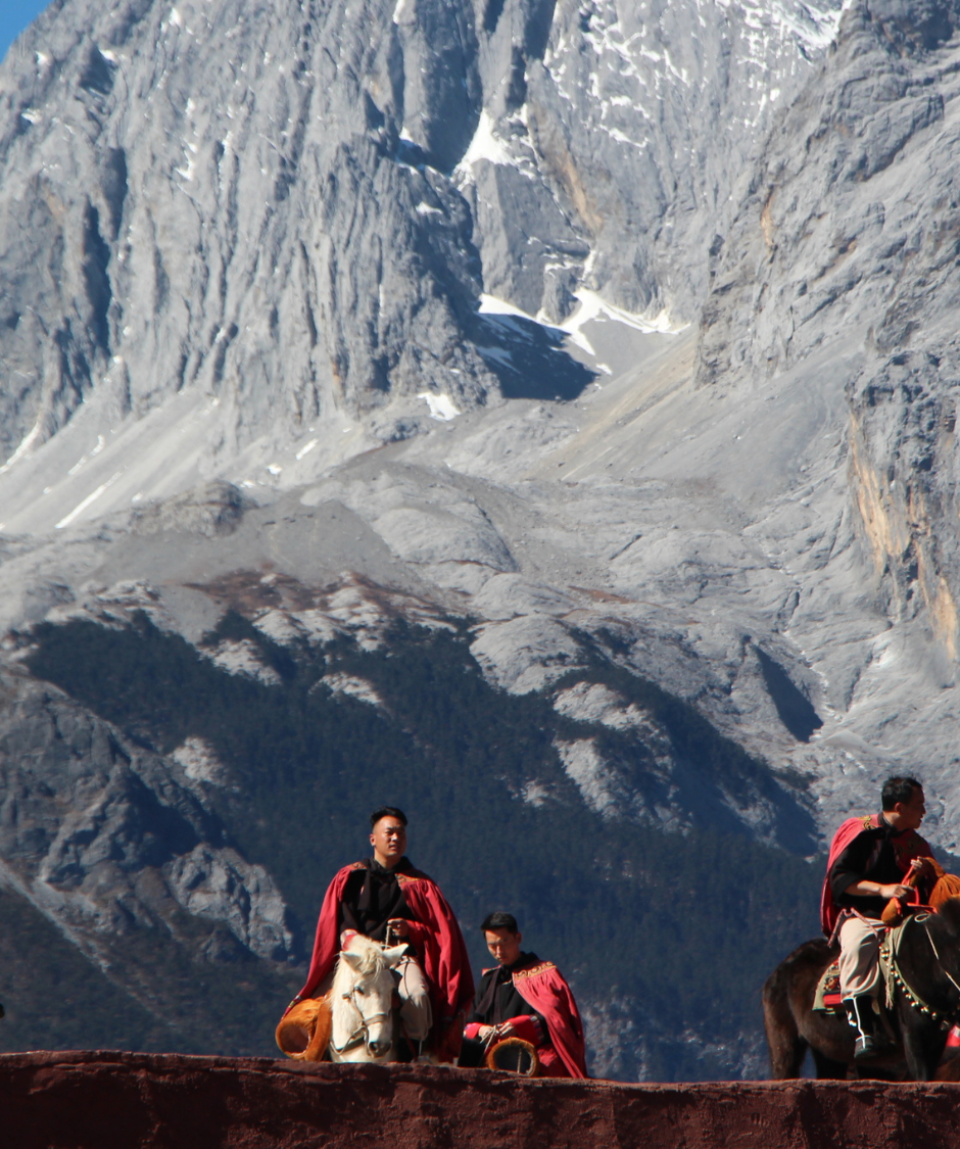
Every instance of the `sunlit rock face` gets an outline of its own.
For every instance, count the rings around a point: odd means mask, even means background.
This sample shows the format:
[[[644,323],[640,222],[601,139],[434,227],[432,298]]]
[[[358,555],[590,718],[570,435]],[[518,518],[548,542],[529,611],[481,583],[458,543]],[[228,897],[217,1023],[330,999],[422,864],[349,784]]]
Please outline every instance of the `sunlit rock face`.
[[[952,160],[958,13],[953,4],[891,5],[851,8],[834,51],[770,136],[718,262],[702,322],[697,382],[707,389],[738,388],[749,380],[775,394],[789,390],[836,409],[834,429],[823,423],[824,447],[838,446],[835,475],[842,479],[842,503],[834,501],[815,477],[799,503],[823,521],[830,502],[835,526],[811,545],[797,547],[796,525],[783,520],[774,527],[791,568],[810,572],[808,608],[801,602],[792,627],[800,642],[819,645],[826,697],[869,744],[881,770],[903,761],[922,766],[940,800],[934,814],[950,847],[956,849],[956,756],[946,743],[957,714],[954,689],[958,639],[956,424],[958,209]],[[837,633],[858,597],[878,620],[867,660],[849,658]],[[840,552],[852,544],[862,593],[833,597],[844,582]],[[854,740],[835,742],[850,762],[860,757]],[[905,730],[913,729],[923,752],[911,751]],[[912,716],[914,688],[922,701]],[[841,785],[837,805],[849,800]]]
[[[225,928],[233,947],[282,964],[294,957],[292,935],[283,899],[267,871],[247,863],[226,841],[223,826],[204,801],[203,787],[195,784],[200,772],[143,752],[117,738],[114,731],[62,697],[17,678],[5,677],[2,713],[3,828],[0,832],[3,884],[28,897],[98,964],[115,960],[117,939],[139,927],[173,922],[180,911]],[[199,944],[210,947],[213,933]]]
[[[621,13],[614,3],[375,1],[327,6],[289,1],[269,8],[244,0],[127,2],[109,7],[73,0],[42,17],[13,47],[0,78],[0,264],[4,283],[0,346],[4,370],[0,439],[5,457],[40,446],[96,395],[101,431],[153,410],[186,388],[220,403],[207,417],[207,463],[223,462],[268,430],[288,441],[315,424],[425,393],[443,398],[452,412],[496,400],[505,366],[489,331],[477,329],[476,306],[482,290],[558,322],[571,314],[578,289],[600,290],[609,302],[654,315],[668,307],[679,322],[692,320],[705,285],[706,253],[730,211],[733,186],[779,108],[795,93],[836,31],[839,4],[651,4]],[[422,400],[396,416],[369,422],[376,434],[407,433],[428,415]]]

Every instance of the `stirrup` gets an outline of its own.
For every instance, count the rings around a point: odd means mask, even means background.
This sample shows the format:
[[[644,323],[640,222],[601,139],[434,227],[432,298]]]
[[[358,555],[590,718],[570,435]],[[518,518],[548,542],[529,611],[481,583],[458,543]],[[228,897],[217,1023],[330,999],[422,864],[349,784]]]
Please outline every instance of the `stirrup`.
[[[856,1039],[854,1057],[855,1061],[867,1060],[875,1057],[881,1053],[883,1048],[881,1044],[873,1034],[858,1034]]]

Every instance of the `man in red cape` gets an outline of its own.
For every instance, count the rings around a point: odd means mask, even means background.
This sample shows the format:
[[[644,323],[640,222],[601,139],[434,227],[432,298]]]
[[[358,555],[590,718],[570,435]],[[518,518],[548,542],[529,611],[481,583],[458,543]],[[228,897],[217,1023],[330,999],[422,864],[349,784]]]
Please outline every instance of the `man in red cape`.
[[[487,916],[482,925],[487,946],[499,965],[483,972],[465,1032],[460,1066],[482,1065],[485,1050],[493,1041],[513,1036],[527,1040],[536,1048],[542,1076],[583,1078],[587,1077],[583,1024],[570,987],[553,963],[540,961],[536,954],[521,952],[522,935],[512,914],[497,912]]]
[[[879,983],[878,957],[880,944],[886,931],[880,915],[891,898],[905,899],[914,892],[903,883],[911,870],[919,874],[919,894],[926,901],[928,879],[921,859],[933,856],[929,844],[916,832],[926,814],[922,784],[910,777],[892,777],[883,784],[880,814],[847,819],[839,828],[831,844],[821,901],[821,924],[830,941],[839,940],[841,993],[851,1026],[857,1030],[855,1057],[859,1060],[875,1056],[883,1045],[873,1004]]]
[[[432,1026],[432,1049],[439,1061],[454,1061],[459,1053],[462,1025],[475,988],[465,943],[454,912],[433,880],[412,866],[405,855],[407,817],[395,807],[382,807],[371,815],[373,858],[350,864],[337,872],[325,895],[318,922],[308,979],[291,1005],[304,998],[320,996],[327,991],[341,947],[341,934],[351,930],[384,942],[388,934],[407,942],[413,953],[400,972],[401,1020],[411,1043],[422,1042]]]

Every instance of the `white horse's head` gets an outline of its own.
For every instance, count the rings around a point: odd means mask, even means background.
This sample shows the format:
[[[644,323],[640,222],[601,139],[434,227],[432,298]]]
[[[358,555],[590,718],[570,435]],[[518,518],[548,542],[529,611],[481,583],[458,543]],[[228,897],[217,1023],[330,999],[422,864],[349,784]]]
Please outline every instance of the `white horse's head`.
[[[340,955],[332,987],[332,1044],[339,1061],[366,1061],[387,1060],[393,1044],[393,1004],[396,982],[392,972],[405,953],[405,946],[384,949],[376,942],[361,935],[354,935]]]

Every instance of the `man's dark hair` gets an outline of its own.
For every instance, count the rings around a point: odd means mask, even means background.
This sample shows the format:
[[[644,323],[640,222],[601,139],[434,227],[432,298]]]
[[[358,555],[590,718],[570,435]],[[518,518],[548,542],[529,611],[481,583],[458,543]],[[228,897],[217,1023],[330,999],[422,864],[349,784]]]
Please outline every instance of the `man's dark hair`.
[[[492,931],[504,929],[515,934],[519,932],[517,922],[515,918],[512,914],[501,911],[496,911],[487,915],[481,925],[481,932]]]
[[[374,811],[370,816],[371,829],[384,817],[393,817],[397,819],[406,827],[408,823],[406,815],[398,808],[390,806],[382,806]]]
[[[922,789],[922,783],[915,778],[908,776],[895,776],[887,779],[883,785],[881,795],[881,810],[887,812],[893,810],[897,803],[908,803],[912,798],[914,789]]]

